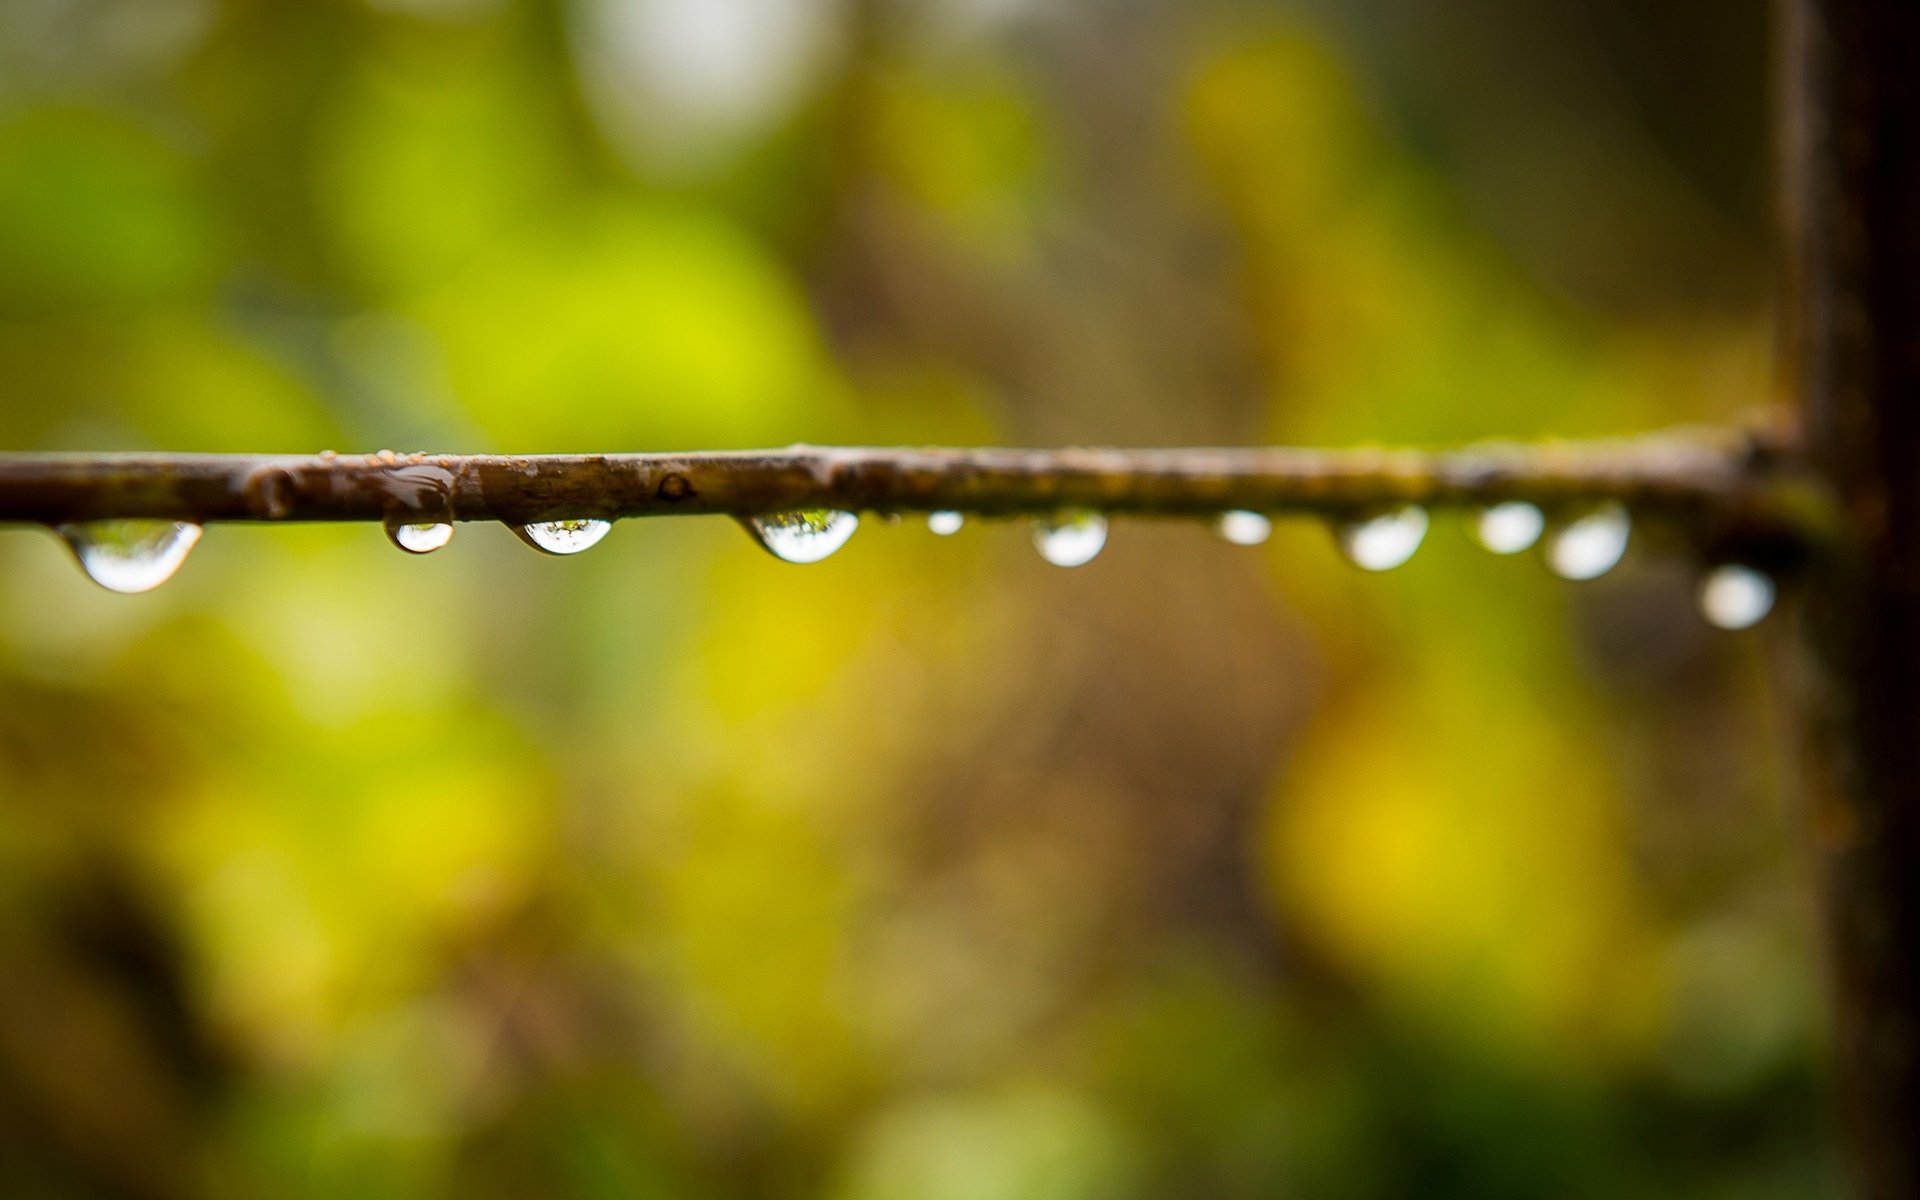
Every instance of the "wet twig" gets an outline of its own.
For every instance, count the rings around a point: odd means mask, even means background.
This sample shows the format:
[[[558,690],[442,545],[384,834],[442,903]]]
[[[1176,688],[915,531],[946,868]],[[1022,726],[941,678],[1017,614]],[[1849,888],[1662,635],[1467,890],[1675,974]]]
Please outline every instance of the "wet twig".
[[[257,456],[0,456],[0,521],[58,524],[121,517],[168,518],[201,523],[387,520],[491,520],[512,524],[577,517],[611,518],[679,514],[752,514],[823,508],[887,512],[953,510],[991,517],[1082,508],[1143,515],[1207,515],[1230,509],[1345,515],[1397,504],[1472,506],[1522,499],[1552,510],[1611,501],[1739,537],[1802,536],[1819,524],[1818,506],[1787,454],[1764,438],[1745,431],[1704,429],[1608,441],[1490,444],[1440,451],[1367,449],[981,450],[790,447],[782,450],[667,454],[511,456],[379,455]]]

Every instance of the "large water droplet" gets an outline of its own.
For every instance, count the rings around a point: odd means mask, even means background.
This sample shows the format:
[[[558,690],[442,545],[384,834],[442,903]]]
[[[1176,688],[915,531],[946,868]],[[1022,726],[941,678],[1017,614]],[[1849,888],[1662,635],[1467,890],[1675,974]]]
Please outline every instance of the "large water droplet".
[[[548,554],[559,555],[577,554],[594,546],[610,532],[612,524],[604,520],[581,518],[532,523],[514,528],[515,532],[531,546]]]
[[[198,524],[165,520],[143,519],[120,519],[58,526],[57,532],[67,542],[85,573],[99,585],[113,591],[128,594],[147,592],[172,578],[204,532]]]
[[[743,518],[741,522],[763,547],[782,561],[799,564],[814,563],[827,558],[844,545],[857,529],[859,518],[852,512],[820,509],[763,515]]]
[[[1709,622],[1724,630],[1742,630],[1757,624],[1772,611],[1776,597],[1776,584],[1766,573],[1740,564],[1725,564],[1714,569],[1702,581],[1698,596],[1701,611]]]
[[[964,525],[964,515],[957,511],[935,511],[928,514],[927,523],[930,532],[940,536],[950,536],[958,532]]]
[[[1545,527],[1545,516],[1538,507],[1525,501],[1508,501],[1481,510],[1476,522],[1475,531],[1478,539],[1485,548],[1495,554],[1510,555],[1525,551],[1537,542]]]
[[[1099,554],[1107,538],[1108,522],[1103,514],[1091,511],[1074,511],[1033,519],[1032,535],[1035,546],[1046,561],[1060,567],[1076,567],[1089,562]]]
[[[1429,524],[1428,513],[1416,504],[1346,523],[1336,528],[1336,539],[1343,554],[1355,565],[1370,571],[1384,571],[1400,566],[1411,558],[1421,544]]]
[[[1216,521],[1217,532],[1225,540],[1235,545],[1250,546],[1264,543],[1272,533],[1272,521],[1263,514],[1248,510],[1232,510],[1220,514]]]
[[[450,523],[395,523],[387,526],[387,534],[396,546],[409,553],[424,554],[440,549],[449,543],[455,531]]]
[[[1556,534],[1547,547],[1546,558],[1550,569],[1564,579],[1575,581],[1591,580],[1607,573],[1621,560],[1628,542],[1631,524],[1627,509],[1616,503],[1610,503],[1569,523]]]

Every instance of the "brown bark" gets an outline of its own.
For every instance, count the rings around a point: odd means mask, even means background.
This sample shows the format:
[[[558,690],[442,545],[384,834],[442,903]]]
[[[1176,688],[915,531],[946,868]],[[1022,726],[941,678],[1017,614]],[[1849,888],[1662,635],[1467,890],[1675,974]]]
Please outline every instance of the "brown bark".
[[[1615,500],[1704,527],[1716,537],[1757,542],[1788,540],[1818,521],[1818,506],[1789,463],[1757,437],[1730,431],[1696,431],[1617,441],[1480,447],[1449,451],[1260,449],[1108,450],[980,450],[792,448],[778,451],[574,456],[0,456],[0,521],[59,523],[119,517],[157,517],[196,521],[497,520],[514,523],[565,518],[710,513],[748,514],[814,508],[889,511],[957,510],[989,516],[1085,507],[1120,513],[1203,515],[1234,509],[1340,515],[1392,504],[1476,505],[1521,498],[1555,509]]]

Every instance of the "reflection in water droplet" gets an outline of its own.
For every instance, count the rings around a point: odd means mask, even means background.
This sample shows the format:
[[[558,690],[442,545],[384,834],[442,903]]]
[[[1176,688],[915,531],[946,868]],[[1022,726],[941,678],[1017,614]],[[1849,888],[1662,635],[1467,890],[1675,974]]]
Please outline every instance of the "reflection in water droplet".
[[[449,543],[454,533],[453,525],[447,523],[409,523],[387,525],[388,536],[398,548],[413,554],[424,554],[440,549]]]
[[[579,553],[594,546],[610,532],[612,525],[608,521],[596,519],[563,519],[519,526],[515,530],[527,543],[544,552],[555,555],[569,555]]]
[[[763,547],[782,561],[801,564],[818,562],[830,556],[846,543],[858,527],[859,518],[851,512],[821,509],[772,514],[744,518],[741,522]]]
[[[59,526],[56,531],[69,545],[86,574],[99,585],[115,592],[130,594],[152,590],[173,576],[204,532],[198,524],[154,519],[121,519]]]
[[[1384,571],[1397,567],[1409,560],[1421,545],[1429,523],[1427,511],[1416,505],[1410,505],[1400,509],[1343,524],[1336,529],[1336,539],[1343,554],[1355,565],[1370,571]]]
[[[1698,596],[1701,611],[1708,621],[1722,630],[1739,630],[1749,628],[1764,619],[1773,608],[1776,596],[1776,584],[1766,573],[1739,564],[1724,564],[1712,570],[1701,583]]]
[[[1550,569],[1564,579],[1575,581],[1591,580],[1607,573],[1621,560],[1628,542],[1631,522],[1627,509],[1616,503],[1610,503],[1566,525],[1552,538],[1545,555]]]
[[[1034,518],[1032,525],[1032,535],[1035,546],[1046,561],[1060,567],[1076,567],[1089,562],[1099,554],[1106,541],[1108,525],[1106,517],[1101,513],[1081,510]]]
[[[927,523],[929,530],[938,536],[950,536],[958,532],[964,525],[964,515],[957,511],[935,511],[928,514]]]
[[[1481,511],[1476,521],[1476,536],[1485,548],[1495,554],[1510,555],[1525,551],[1537,542],[1545,527],[1545,516],[1537,506],[1523,501],[1511,501],[1494,505]]]
[[[1247,510],[1233,510],[1222,513],[1217,519],[1216,528],[1222,538],[1235,545],[1248,546],[1261,544],[1269,538],[1272,530],[1271,520],[1263,514]]]

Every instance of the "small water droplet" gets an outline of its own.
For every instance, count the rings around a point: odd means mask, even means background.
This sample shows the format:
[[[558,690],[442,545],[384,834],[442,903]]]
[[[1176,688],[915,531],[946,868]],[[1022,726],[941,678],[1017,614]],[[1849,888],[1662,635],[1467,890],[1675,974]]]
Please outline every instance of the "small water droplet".
[[[454,528],[450,523],[397,523],[386,526],[388,535],[395,545],[404,551],[415,554],[426,554],[444,547],[453,538]]]
[[[927,523],[929,530],[939,536],[950,536],[958,532],[964,525],[964,515],[957,511],[935,511],[928,514]]]
[[[1035,546],[1046,561],[1060,567],[1076,567],[1089,562],[1098,555],[1106,542],[1108,523],[1104,514],[1091,511],[1072,511],[1033,519],[1032,535]]]
[[[1616,503],[1610,503],[1567,524],[1553,538],[1547,548],[1546,556],[1549,567],[1556,575],[1571,581],[1591,580],[1607,573],[1621,560],[1628,543],[1631,521],[1627,509]]]
[[[167,520],[121,519],[59,526],[56,531],[67,542],[85,573],[100,586],[119,593],[131,594],[149,591],[173,577],[203,533],[201,525]]]
[[[1354,565],[1370,571],[1390,570],[1407,562],[1421,545],[1429,523],[1427,511],[1416,505],[1409,505],[1399,509],[1348,522],[1336,528],[1336,538],[1342,552]]]
[[[1740,564],[1725,564],[1714,569],[1702,580],[1698,595],[1701,611],[1710,623],[1726,631],[1747,629],[1764,619],[1773,608],[1776,597],[1776,584],[1766,573]]]
[[[1235,545],[1250,546],[1262,544],[1271,536],[1272,521],[1263,514],[1248,510],[1232,510],[1220,514],[1216,521],[1217,532],[1225,540]]]
[[[821,509],[770,514],[744,518],[740,521],[762,546],[776,557],[789,563],[804,564],[818,562],[830,556],[846,543],[858,527],[859,517],[851,512]]]
[[[1490,506],[1479,513],[1475,528],[1477,538],[1485,548],[1495,554],[1510,555],[1522,552],[1537,543],[1545,527],[1545,516],[1538,507],[1525,501],[1508,501]]]
[[[531,546],[546,553],[556,555],[571,555],[587,550],[603,539],[611,530],[612,524],[605,520],[582,518],[532,523],[514,528],[515,532]]]

